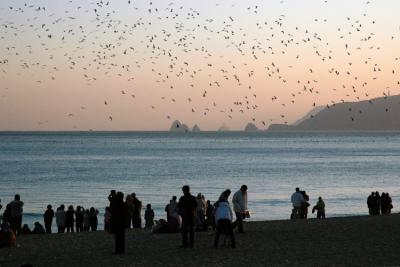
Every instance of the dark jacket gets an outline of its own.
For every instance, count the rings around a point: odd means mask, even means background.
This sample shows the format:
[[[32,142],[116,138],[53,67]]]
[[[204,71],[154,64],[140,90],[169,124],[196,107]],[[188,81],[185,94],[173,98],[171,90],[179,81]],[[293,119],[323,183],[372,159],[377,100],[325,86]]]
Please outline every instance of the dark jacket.
[[[197,203],[196,198],[189,193],[183,196],[179,199],[178,207],[179,213],[183,219],[190,219],[194,218],[196,213]]]

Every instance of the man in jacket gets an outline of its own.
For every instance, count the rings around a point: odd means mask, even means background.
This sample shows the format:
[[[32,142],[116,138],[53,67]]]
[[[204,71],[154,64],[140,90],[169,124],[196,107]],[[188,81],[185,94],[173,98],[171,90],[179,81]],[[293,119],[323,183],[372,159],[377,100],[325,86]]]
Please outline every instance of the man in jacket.
[[[236,217],[236,221],[232,224],[234,229],[237,225],[238,227],[238,232],[240,233],[244,233],[243,224],[243,220],[244,220],[246,216],[247,206],[247,187],[246,185],[242,185],[240,189],[234,195],[232,199],[234,210]]]
[[[189,247],[192,248],[194,244],[194,224],[197,205],[196,199],[190,192],[190,188],[187,184],[182,187],[183,195],[179,200],[178,207],[179,213],[182,218],[182,244],[181,248],[185,248]],[[188,232],[191,235],[188,242]]]

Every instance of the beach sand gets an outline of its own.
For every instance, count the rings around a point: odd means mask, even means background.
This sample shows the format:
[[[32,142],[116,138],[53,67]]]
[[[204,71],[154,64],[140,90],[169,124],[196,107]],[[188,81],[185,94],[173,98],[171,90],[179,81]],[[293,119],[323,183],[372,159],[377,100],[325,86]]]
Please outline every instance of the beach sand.
[[[356,217],[334,218],[323,220],[314,220],[250,222],[245,225],[246,234],[236,234],[237,242],[237,248],[212,248],[214,233],[196,233],[195,240],[195,247],[191,249],[179,249],[181,238],[180,234],[153,234],[145,230],[129,230],[126,235],[127,246],[125,255],[112,255],[114,243],[113,235],[103,232],[80,233],[24,236],[18,238],[18,247],[9,249],[0,249],[0,267],[19,266],[24,263],[29,263],[35,266],[169,266],[274,266],[387,266],[400,265],[400,215],[370,217],[366,216]]]

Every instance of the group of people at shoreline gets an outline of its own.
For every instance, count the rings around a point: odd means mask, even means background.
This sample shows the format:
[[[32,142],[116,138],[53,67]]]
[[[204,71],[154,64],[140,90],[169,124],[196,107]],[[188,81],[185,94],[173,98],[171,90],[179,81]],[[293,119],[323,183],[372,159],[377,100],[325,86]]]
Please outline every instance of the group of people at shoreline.
[[[151,204],[147,204],[144,215],[145,223],[145,228],[151,229],[153,233],[167,233],[182,232],[182,248],[192,248],[194,244],[194,232],[199,231],[207,231],[211,229],[215,231],[214,247],[218,247],[220,234],[230,237],[232,247],[237,247],[233,229],[237,227],[239,233],[244,233],[243,221],[250,216],[247,206],[247,186],[243,184],[231,199],[233,211],[229,201],[231,193],[229,189],[223,191],[218,199],[213,204],[200,193],[196,197],[191,194],[189,185],[184,185],[182,189],[183,195],[178,201],[174,195],[165,208],[166,219],[154,220],[155,214]],[[52,224],[55,217],[58,233],[70,232],[97,231],[98,219],[98,210],[93,207],[85,209],[81,206],[76,206],[76,211],[71,204],[65,211],[65,206],[61,205],[54,211],[51,205],[48,205],[43,217],[44,221],[44,228],[39,222],[35,222],[33,230],[29,229],[28,225],[22,225],[23,208],[24,204],[17,193],[14,198],[6,207],[3,214],[0,235],[0,247],[16,245],[16,236],[20,234],[37,234],[52,233]],[[135,193],[127,194],[125,198],[123,193],[112,190],[108,196],[109,204],[105,209],[104,218],[104,230],[115,235],[115,253],[120,254],[125,252],[125,228],[142,228],[142,202],[137,198]],[[367,199],[367,203],[370,215],[390,214],[393,207],[389,193],[372,192]],[[293,207],[290,219],[308,219],[309,197],[306,192],[297,187],[291,198]],[[325,204],[321,196],[312,209],[312,213],[317,212],[317,219],[325,219]],[[233,221],[234,213],[237,220]]]

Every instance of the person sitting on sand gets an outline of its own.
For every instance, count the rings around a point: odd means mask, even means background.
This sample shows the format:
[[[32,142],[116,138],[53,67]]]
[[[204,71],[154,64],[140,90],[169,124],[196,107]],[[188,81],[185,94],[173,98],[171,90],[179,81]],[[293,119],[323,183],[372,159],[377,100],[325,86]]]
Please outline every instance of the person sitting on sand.
[[[16,237],[15,233],[11,230],[9,222],[3,222],[0,226],[0,248],[15,247],[16,245]]]
[[[291,200],[293,207],[291,218],[291,219],[300,218],[301,218],[301,210],[302,204],[304,201],[304,197],[299,188],[297,187],[291,197]]]
[[[65,207],[66,206],[62,205],[57,209],[56,213],[55,218],[56,216],[56,222],[58,229],[58,233],[63,233],[65,232],[66,216]]]
[[[111,232],[111,211],[110,207],[106,207],[105,209],[104,218],[104,230],[107,232]]]
[[[317,202],[315,206],[313,207],[312,212],[313,214],[316,210],[317,212],[317,219],[321,219],[325,218],[325,204],[322,198],[323,197],[319,197]]]
[[[154,226],[154,219],[155,215],[154,211],[151,206],[151,204],[147,204],[145,214],[145,227],[148,228],[152,228],[150,227]]]
[[[10,203],[11,207],[11,216],[10,220],[11,228],[14,232],[15,234],[19,234],[21,230],[22,220],[23,212],[23,208],[24,204],[20,199],[20,195],[16,194],[13,201]]]
[[[181,228],[182,236],[182,243],[181,248],[188,248],[188,247],[192,248],[194,245],[194,232],[195,216],[196,212],[197,204],[196,198],[190,193],[190,188],[187,184],[181,188],[184,195],[180,198],[177,207],[182,218],[182,230]],[[189,241],[188,238],[188,233],[189,235]]]
[[[76,232],[82,232],[84,229],[83,222],[84,212],[82,207],[81,206],[77,206],[75,213],[75,220]]]
[[[97,231],[98,223],[98,219],[97,214],[98,216],[98,210],[93,207],[91,207],[89,212],[89,216],[90,226],[91,231]]]
[[[89,209],[86,209],[84,212],[83,218],[84,230],[86,232],[88,232],[90,229],[90,216]]]
[[[51,205],[48,205],[46,210],[43,216],[44,220],[45,227],[46,231],[46,233],[51,234],[52,232],[51,228],[54,216],[55,215]]]
[[[34,229],[32,230],[32,234],[44,234],[46,233],[44,228],[43,227],[39,222],[35,222],[34,225]]]
[[[237,225],[238,227],[238,232],[240,233],[244,233],[243,222],[243,221],[246,217],[247,207],[247,187],[246,185],[242,185],[240,189],[233,196],[232,201],[236,217],[236,221],[235,221],[232,226],[234,229]]]
[[[32,234],[32,232],[27,224],[24,224],[22,227],[21,232],[20,230],[20,234],[24,235],[28,235]]]
[[[74,216],[75,212],[73,207],[71,204],[68,208],[68,210],[66,212],[66,221],[65,225],[67,233],[68,232],[74,232],[74,221],[75,223]]]
[[[218,200],[215,205],[215,220],[217,225],[215,237],[214,242],[214,248],[218,248],[219,237],[223,233],[226,235],[230,235],[231,239],[231,248],[235,248],[236,244],[233,230],[232,225],[233,214],[230,206],[228,200],[231,191],[229,189],[224,191]]]
[[[117,192],[115,197],[111,203],[110,207],[112,216],[111,223],[112,230],[115,236],[115,249],[114,254],[123,254],[125,251],[125,231],[127,218],[128,214],[128,210],[126,204],[124,201],[124,196],[122,192]]]

